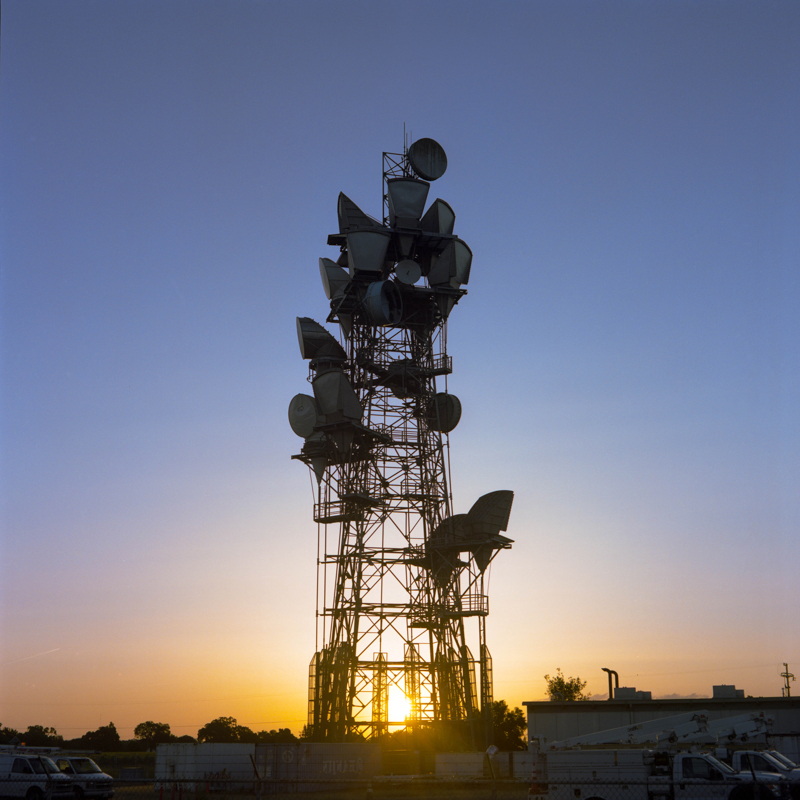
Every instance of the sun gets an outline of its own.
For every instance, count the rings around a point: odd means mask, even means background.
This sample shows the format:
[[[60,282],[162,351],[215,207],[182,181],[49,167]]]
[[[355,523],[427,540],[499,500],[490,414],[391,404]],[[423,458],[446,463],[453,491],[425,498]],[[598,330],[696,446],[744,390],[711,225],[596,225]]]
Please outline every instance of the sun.
[[[388,721],[392,723],[401,723],[411,716],[411,701],[399,686],[391,685],[388,691]]]

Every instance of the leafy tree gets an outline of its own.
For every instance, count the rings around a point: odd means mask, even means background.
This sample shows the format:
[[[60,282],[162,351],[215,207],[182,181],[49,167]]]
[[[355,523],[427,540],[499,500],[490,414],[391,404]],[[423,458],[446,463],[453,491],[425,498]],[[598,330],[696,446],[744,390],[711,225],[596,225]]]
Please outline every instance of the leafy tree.
[[[237,720],[232,717],[220,717],[204,725],[198,732],[197,741],[201,743],[256,743],[258,736],[250,728],[238,725]]]
[[[120,737],[114,724],[111,722],[106,726],[102,726],[96,731],[88,732],[81,737],[81,745],[88,749],[104,751],[113,751],[119,749],[120,741]]]
[[[34,725],[28,727],[27,731],[19,736],[26,745],[35,747],[58,746],[62,745],[64,740],[62,736],[58,735],[56,730],[51,727],[44,727],[40,725]]]
[[[258,735],[251,729],[245,726],[236,725],[236,731],[238,738],[237,742],[244,743],[250,743],[255,744],[258,740]]]
[[[17,738],[22,739],[21,734],[16,729],[4,727],[0,722],[0,744],[9,744],[13,738]]]
[[[588,700],[588,696],[583,694],[583,690],[587,684],[587,681],[583,681],[578,677],[572,677],[566,678],[558,667],[555,676],[545,675],[544,678],[547,684],[546,692],[551,700],[561,699],[567,701]]]
[[[175,737],[171,733],[169,724],[163,723],[158,723],[151,721],[147,721],[137,725],[134,731],[135,738],[144,741],[149,751],[155,749],[156,745],[167,743],[173,741]]]
[[[521,709],[517,707],[510,709],[504,700],[493,701],[492,710],[494,733],[494,744],[502,751],[525,750],[527,738],[527,725],[525,717]]]
[[[199,743],[209,742],[210,743],[234,743],[238,742],[237,723],[236,719],[232,717],[219,717],[204,726],[198,730],[197,739]]]
[[[259,743],[290,743],[297,742],[298,738],[292,734],[291,730],[287,728],[283,729],[271,730],[268,732],[263,730],[258,732],[256,741]]]

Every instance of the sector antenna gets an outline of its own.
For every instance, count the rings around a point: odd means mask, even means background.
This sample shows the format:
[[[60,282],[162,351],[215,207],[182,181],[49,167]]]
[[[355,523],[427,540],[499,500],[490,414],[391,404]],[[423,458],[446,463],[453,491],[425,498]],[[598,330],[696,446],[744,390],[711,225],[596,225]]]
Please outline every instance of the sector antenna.
[[[444,149],[432,139],[419,139],[400,153],[383,153],[382,215],[373,218],[342,192],[337,201],[338,231],[327,237],[334,255],[318,260],[323,292],[329,304],[324,320],[331,329],[305,316],[296,320],[300,353],[308,363],[310,389],[292,398],[288,417],[293,431],[304,440],[300,453],[291,457],[309,466],[315,489],[313,515],[318,527],[317,647],[310,664],[307,735],[318,742],[379,738],[395,728],[440,727],[473,748],[491,744],[492,664],[485,634],[489,607],[485,572],[497,553],[513,544],[505,535],[514,495],[509,490],[489,491],[461,513],[455,513],[449,473],[449,435],[461,420],[462,404],[446,387],[454,366],[447,352],[447,320],[466,293],[472,262],[472,249],[454,233],[455,212],[443,199],[427,203],[431,182],[443,177],[448,165]]]

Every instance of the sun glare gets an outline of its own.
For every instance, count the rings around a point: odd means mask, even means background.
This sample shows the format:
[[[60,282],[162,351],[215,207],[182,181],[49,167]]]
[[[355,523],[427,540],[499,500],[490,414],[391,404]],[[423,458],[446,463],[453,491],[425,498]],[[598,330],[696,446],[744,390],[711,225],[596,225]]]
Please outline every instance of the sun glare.
[[[389,722],[396,723],[402,723],[411,715],[411,703],[409,699],[400,687],[396,686],[389,686],[388,708]]]

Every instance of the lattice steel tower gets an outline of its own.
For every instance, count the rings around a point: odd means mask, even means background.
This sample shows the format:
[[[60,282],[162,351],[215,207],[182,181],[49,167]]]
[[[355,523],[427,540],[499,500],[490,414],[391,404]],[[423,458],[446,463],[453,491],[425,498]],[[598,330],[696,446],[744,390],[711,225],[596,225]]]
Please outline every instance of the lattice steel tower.
[[[343,193],[338,198],[339,232],[328,236],[328,244],[340,248],[337,260],[320,258],[320,277],[331,308],[326,322],[339,324],[339,340],[310,318],[297,318],[301,356],[309,361],[313,395],[295,395],[288,408],[291,428],[306,441],[296,458],[309,465],[316,480],[315,520],[318,524],[317,649],[310,666],[308,724],[314,740],[342,741],[355,735],[375,738],[395,726],[454,724],[470,730],[474,746],[485,743],[491,717],[492,672],[485,627],[488,611],[485,572],[496,553],[513,542],[499,533],[506,530],[514,493],[500,490],[481,496],[467,514],[453,514],[446,439],[461,417],[459,400],[445,389],[453,365],[446,351],[448,315],[465,294],[473,256],[468,246],[453,234],[455,215],[449,204],[437,198],[423,214],[431,181],[443,176],[448,163],[443,148],[432,139],[420,139],[399,154],[383,153],[383,221],[370,217]]]

